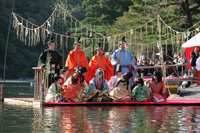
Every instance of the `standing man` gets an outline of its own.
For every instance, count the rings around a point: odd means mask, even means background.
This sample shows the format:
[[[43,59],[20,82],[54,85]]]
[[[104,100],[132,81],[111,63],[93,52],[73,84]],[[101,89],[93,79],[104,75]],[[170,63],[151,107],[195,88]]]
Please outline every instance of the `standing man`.
[[[115,51],[112,55],[111,60],[112,65],[116,67],[117,64],[120,64],[122,68],[122,74],[126,73],[127,72],[131,72],[133,73],[133,77],[131,81],[130,79],[129,86],[132,87],[134,83],[133,80],[137,75],[137,73],[135,69],[134,59],[134,55],[128,50],[126,48],[126,43],[125,38],[124,36],[120,42],[120,48],[116,50]]]
[[[97,54],[92,57],[89,64],[90,74],[90,81],[93,77],[94,79],[95,74],[97,69],[102,68],[104,72],[104,78],[108,81],[110,80],[111,76],[115,75],[114,74],[114,66],[113,66],[108,58],[109,57],[104,56],[103,53],[103,48],[99,42],[99,46],[97,48]]]
[[[198,52],[199,48],[196,46],[194,50],[194,51],[191,52],[191,58],[190,62],[191,60],[191,65],[194,78],[195,76],[196,78],[196,61],[198,57]]]
[[[75,42],[74,46],[74,50],[70,51],[67,58],[65,65],[67,67],[69,67],[69,74],[67,75],[71,75],[74,71],[75,66],[76,67],[80,67],[85,66],[88,71],[89,69],[88,70],[89,66],[88,61],[84,53],[85,52],[81,50],[81,43],[80,38],[79,36],[77,42]],[[89,82],[89,72],[87,72],[87,75],[86,73],[85,78],[86,82]]]
[[[56,73],[58,75],[60,74],[60,70],[62,67],[62,58],[60,54],[55,50],[56,45],[57,45],[52,36],[51,39],[48,43],[48,46],[49,48],[43,51],[40,55],[38,61],[38,67],[50,67],[48,70],[50,70],[50,72],[46,72],[49,76],[49,85],[51,85],[52,81],[52,79]],[[48,65],[49,63],[49,66]]]

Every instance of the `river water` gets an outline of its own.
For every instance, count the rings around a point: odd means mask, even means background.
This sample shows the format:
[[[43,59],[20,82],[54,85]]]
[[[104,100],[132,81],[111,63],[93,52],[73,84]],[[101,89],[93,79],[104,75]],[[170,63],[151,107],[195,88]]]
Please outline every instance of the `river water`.
[[[15,132],[76,132],[111,132],[115,133],[134,132],[200,132],[200,106],[73,106],[71,107],[67,106],[45,107],[44,108],[29,106],[31,105],[19,105],[4,103],[0,103],[0,133]],[[19,93],[19,94],[32,96],[32,87],[28,88],[24,87],[25,91]],[[12,96],[15,90],[17,92],[21,89],[14,89],[13,90],[11,86]],[[7,97],[9,97],[9,89],[7,89]]]

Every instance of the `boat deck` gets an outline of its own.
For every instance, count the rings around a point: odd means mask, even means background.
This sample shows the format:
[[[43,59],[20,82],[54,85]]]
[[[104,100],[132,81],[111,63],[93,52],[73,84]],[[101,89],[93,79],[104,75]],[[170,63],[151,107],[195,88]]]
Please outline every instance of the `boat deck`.
[[[133,106],[146,105],[155,106],[172,105],[178,106],[179,105],[200,105],[200,98],[192,99],[169,99],[168,97],[167,102],[57,102],[59,103],[53,102],[45,102],[45,106],[85,106],[100,105],[105,106],[109,105],[114,106],[116,105],[121,106]],[[40,105],[40,101],[37,100],[37,101],[32,98],[6,98],[4,99],[5,103],[9,103],[22,104],[36,105]]]

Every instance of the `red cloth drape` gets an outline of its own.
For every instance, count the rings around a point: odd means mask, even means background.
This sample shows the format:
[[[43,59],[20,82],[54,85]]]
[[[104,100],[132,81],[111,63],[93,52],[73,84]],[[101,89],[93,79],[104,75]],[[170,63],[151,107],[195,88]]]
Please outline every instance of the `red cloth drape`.
[[[190,60],[188,61],[190,62],[191,56],[191,51],[195,51],[194,50],[195,47],[190,47],[192,48],[187,48],[185,49],[185,53],[186,57]],[[191,68],[191,63],[188,64],[187,68]],[[200,47],[199,48],[200,50]]]

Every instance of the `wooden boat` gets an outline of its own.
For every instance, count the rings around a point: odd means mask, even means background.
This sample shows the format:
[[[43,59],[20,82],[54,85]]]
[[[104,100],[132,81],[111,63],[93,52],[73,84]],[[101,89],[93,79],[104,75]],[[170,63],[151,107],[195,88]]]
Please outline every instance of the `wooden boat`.
[[[46,102],[45,101],[44,106],[182,106],[192,106],[200,105],[200,98],[192,99],[173,99],[167,98],[167,102]],[[9,104],[13,104],[30,105],[34,105],[38,106],[41,105],[40,101],[38,100],[34,100],[34,98],[5,98],[5,102]]]
[[[107,105],[112,106],[136,106],[141,105],[156,106],[160,106],[173,105],[177,106],[178,105],[200,105],[200,98],[194,99],[169,99],[168,97],[167,102],[56,102],[58,103],[54,102],[45,102],[45,106],[109,106]]]

